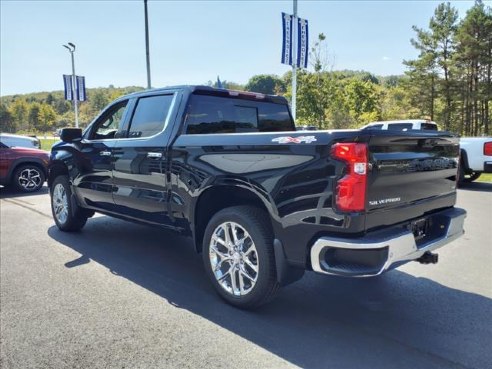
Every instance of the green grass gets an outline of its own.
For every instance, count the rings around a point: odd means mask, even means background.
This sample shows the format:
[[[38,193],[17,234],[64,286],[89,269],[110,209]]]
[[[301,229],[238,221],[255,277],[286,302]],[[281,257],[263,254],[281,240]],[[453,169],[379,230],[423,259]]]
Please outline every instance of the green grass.
[[[482,173],[478,179],[475,181],[484,182],[488,182],[492,183],[492,173]]]
[[[59,138],[39,138],[41,143],[41,149],[48,151],[50,151],[53,144],[59,141]]]

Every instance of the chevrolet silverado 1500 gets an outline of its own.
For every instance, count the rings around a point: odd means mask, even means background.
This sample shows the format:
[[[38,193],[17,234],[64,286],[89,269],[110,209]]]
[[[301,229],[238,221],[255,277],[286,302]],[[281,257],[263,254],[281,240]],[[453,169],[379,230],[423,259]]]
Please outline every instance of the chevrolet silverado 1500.
[[[54,220],[61,231],[79,231],[94,212],[171,229],[193,238],[196,251],[202,253],[206,273],[220,296],[235,306],[252,308],[269,301],[280,287],[301,278],[306,269],[325,274],[350,277],[376,276],[413,260],[423,263],[437,263],[434,251],[462,235],[465,211],[456,207],[456,180],[459,157],[459,138],[446,132],[424,131],[397,132],[376,130],[296,131],[287,102],[283,97],[196,86],[186,86],[145,91],[120,98],[103,110],[85,130],[68,128],[61,131],[62,141],[53,147],[48,179]]]

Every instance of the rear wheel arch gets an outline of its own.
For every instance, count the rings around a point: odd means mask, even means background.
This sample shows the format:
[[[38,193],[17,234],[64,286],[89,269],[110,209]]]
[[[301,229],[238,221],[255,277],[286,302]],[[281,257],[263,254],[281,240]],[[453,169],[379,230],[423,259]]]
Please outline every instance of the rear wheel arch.
[[[198,199],[194,208],[193,219],[193,224],[195,251],[202,252],[202,244],[205,231],[209,221],[215,214],[224,209],[229,207],[246,205],[261,209],[268,215],[269,213],[268,207],[258,194],[254,193],[252,190],[241,187],[226,185],[220,185],[211,187],[203,192]],[[273,230],[273,227],[270,220],[269,227]]]
[[[27,158],[29,159],[23,158],[25,159],[18,159],[13,162],[9,169],[8,176],[9,180],[11,180],[14,174],[19,167],[25,165],[32,165],[38,167],[47,177],[47,171],[46,166],[44,166],[41,160],[37,160],[32,158]]]

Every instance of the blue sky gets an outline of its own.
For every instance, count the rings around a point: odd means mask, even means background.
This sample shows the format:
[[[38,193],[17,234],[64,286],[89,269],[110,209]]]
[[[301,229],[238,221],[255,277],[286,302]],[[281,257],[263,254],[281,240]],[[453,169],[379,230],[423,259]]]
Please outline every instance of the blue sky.
[[[68,42],[76,44],[75,62],[77,75],[85,75],[87,87],[146,85],[146,75],[143,0],[135,1],[12,1],[0,0],[0,95],[59,90],[63,88],[62,74],[71,74],[70,54],[61,45]],[[150,45],[152,80],[153,87],[181,84],[203,84],[220,76],[222,80],[244,83],[255,74],[284,74],[290,67],[280,64],[281,50],[281,12],[292,12],[292,1],[149,1]],[[298,2],[298,16],[309,20],[311,45],[319,32],[324,32],[334,69],[364,70],[380,75],[400,74],[405,71],[402,60],[416,58],[417,52],[409,43],[413,36],[412,25],[426,28],[438,1],[302,1]],[[473,1],[450,1],[462,18],[472,5]]]

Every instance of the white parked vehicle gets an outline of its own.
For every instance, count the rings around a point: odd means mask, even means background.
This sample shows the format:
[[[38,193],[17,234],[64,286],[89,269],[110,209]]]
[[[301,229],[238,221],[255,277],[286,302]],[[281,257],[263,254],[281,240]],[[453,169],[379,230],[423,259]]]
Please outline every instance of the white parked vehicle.
[[[438,125],[434,122],[429,120],[421,119],[411,119],[409,120],[404,120],[382,121],[374,122],[370,123],[360,129],[385,130],[395,130],[402,131],[415,130],[438,131]]]
[[[460,164],[460,182],[471,182],[477,179],[483,173],[492,173],[492,137],[461,137],[460,142],[461,157]]]
[[[40,149],[41,147],[40,141],[38,138],[34,137],[18,135],[5,133],[0,133],[0,142],[9,147],[18,147],[33,148]]]

